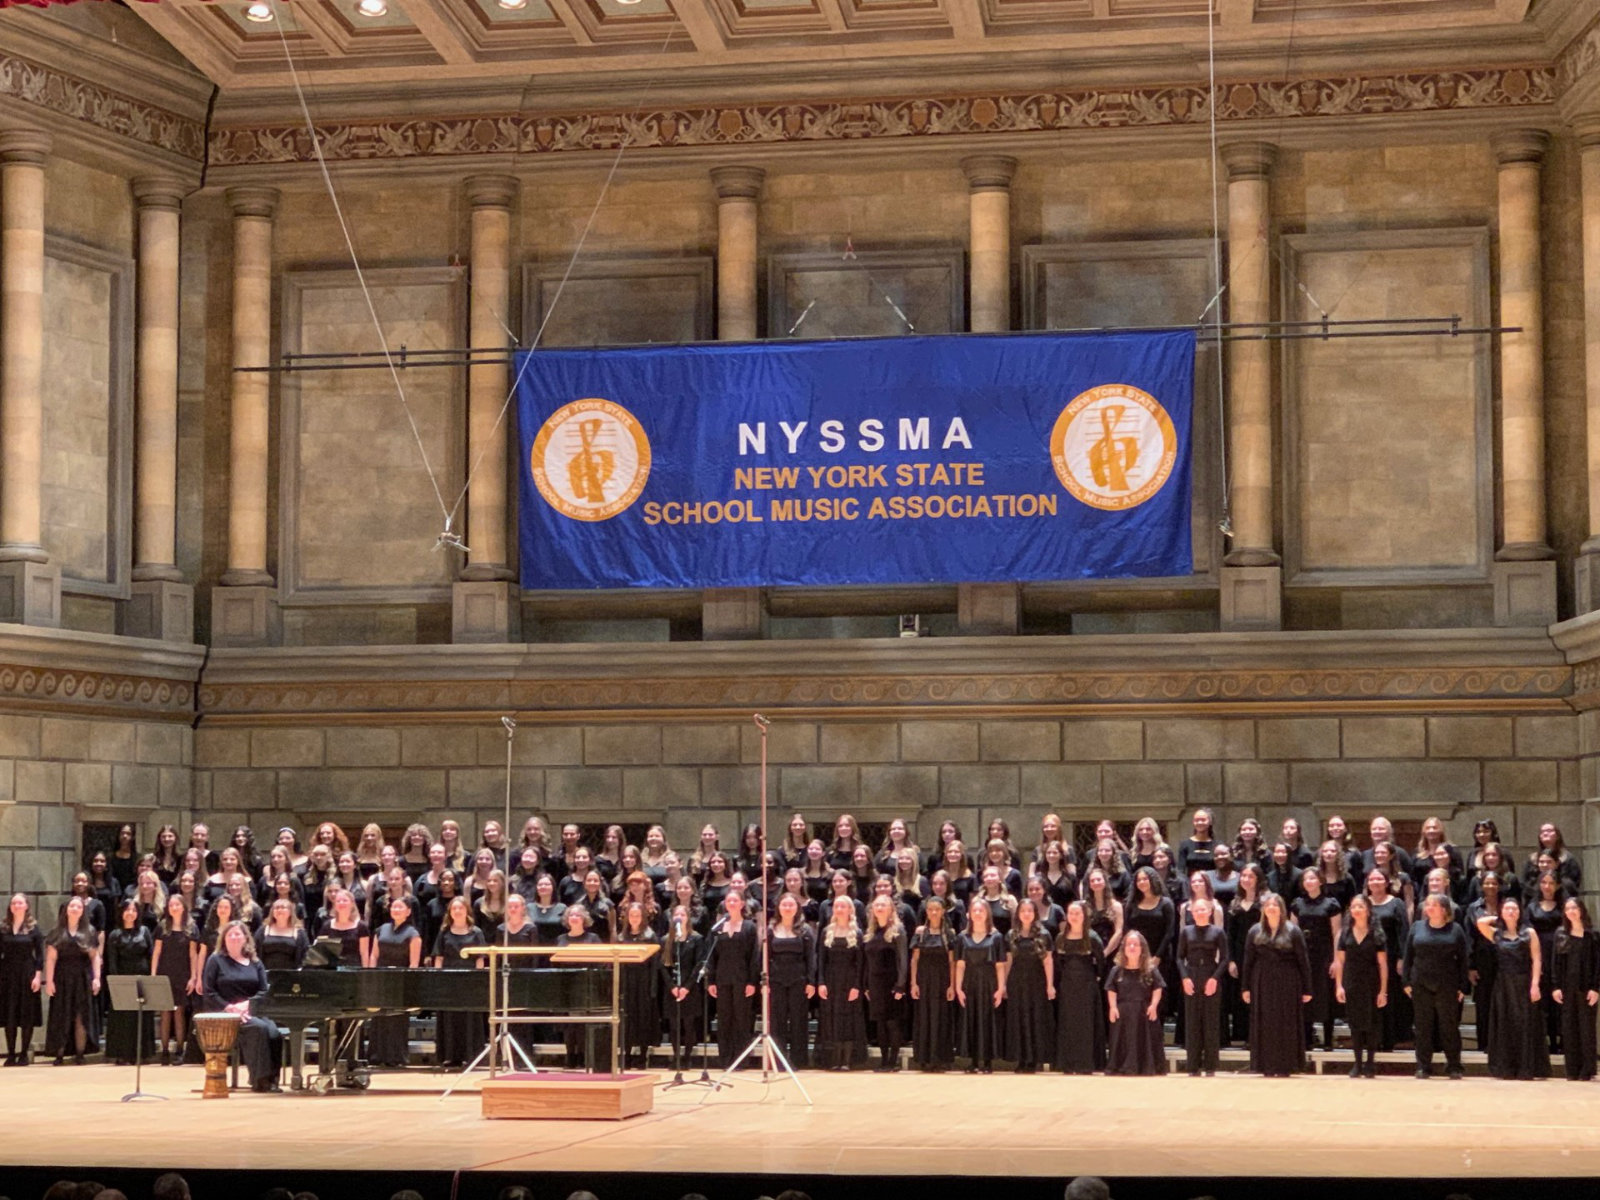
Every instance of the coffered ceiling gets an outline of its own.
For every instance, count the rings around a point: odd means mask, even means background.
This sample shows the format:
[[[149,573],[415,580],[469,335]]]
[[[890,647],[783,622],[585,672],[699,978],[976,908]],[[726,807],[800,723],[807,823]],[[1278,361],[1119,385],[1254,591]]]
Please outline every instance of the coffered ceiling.
[[[1211,4],[1218,14],[1214,34],[1218,61],[1288,64],[1296,56],[1319,67],[1426,58],[1432,66],[1476,59],[1547,61],[1592,17],[1593,0],[384,0],[368,5],[386,11],[364,16],[355,0],[270,0],[272,21],[250,21],[245,0],[161,0],[130,5],[132,11],[235,99],[243,93],[283,89],[289,82],[285,50],[305,81],[357,93],[369,88],[526,79],[540,86],[603,81],[630,72],[672,72],[708,81],[724,74],[803,81],[866,80],[916,64],[989,70],[1024,61],[1130,77],[1205,60]]]

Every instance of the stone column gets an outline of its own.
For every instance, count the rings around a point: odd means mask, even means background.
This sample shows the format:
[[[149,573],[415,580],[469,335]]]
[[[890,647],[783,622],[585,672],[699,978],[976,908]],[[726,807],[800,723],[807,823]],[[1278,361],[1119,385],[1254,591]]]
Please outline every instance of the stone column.
[[[472,550],[453,591],[453,640],[457,642],[505,642],[520,636],[520,592],[509,565],[507,442],[509,422],[502,414],[511,377],[507,362],[478,362],[468,370],[468,466],[473,470],[467,495],[465,537]],[[510,334],[512,208],[517,198],[517,181],[511,176],[479,175],[464,181],[471,211],[470,246],[470,348],[510,353]]]
[[[267,569],[270,375],[238,369],[270,365],[273,252],[273,223],[279,198],[277,188],[244,186],[229,188],[226,196],[234,214],[232,323],[232,354],[228,550],[228,567],[213,594],[212,644],[232,646],[265,645],[278,640],[279,622],[274,581]]]
[[[176,564],[180,208],[188,186],[173,177],[136,177],[132,186],[138,217],[137,306],[137,404],[133,583],[129,600],[121,614],[120,633],[189,643],[193,637],[193,588],[185,584]]]
[[[45,215],[45,164],[52,145],[49,135],[38,131],[17,130],[0,133],[0,621],[45,626],[60,624],[60,567],[50,564],[42,543],[43,377],[43,299]]]
[[[758,202],[766,171],[758,167],[728,166],[712,168],[710,175],[718,200],[717,289],[717,338],[726,341],[748,341],[757,338],[758,314]],[[702,639],[707,640],[757,639],[767,635],[768,607],[765,590],[756,588],[706,589],[702,595]]]
[[[1499,273],[1499,323],[1522,331],[1501,335],[1501,542],[1493,574],[1496,625],[1544,625],[1556,620],[1555,566],[1547,538],[1544,454],[1542,290],[1540,201],[1541,166],[1550,137],[1541,129],[1502,130],[1491,139],[1498,167]]]
[[[1575,124],[1581,159],[1581,200],[1586,378],[1588,523],[1589,536],[1582,545],[1576,563],[1576,606],[1580,613],[1600,609],[1600,112],[1580,118]]]
[[[1227,343],[1228,391],[1229,496],[1233,536],[1221,573],[1221,627],[1225,630],[1269,630],[1281,628],[1281,567],[1274,545],[1273,391],[1271,342],[1236,340]],[[1271,321],[1270,181],[1277,148],[1269,143],[1245,142],[1223,146],[1220,153],[1226,171],[1229,269],[1227,298],[1229,322],[1250,324]]]
[[[965,157],[960,163],[969,185],[969,330],[982,333],[1003,332],[1011,329],[1011,225],[1010,186],[1018,164],[1013,157],[995,155]],[[1020,587],[1015,583],[960,583],[957,589],[959,633],[970,635],[1012,635],[1020,631]]]

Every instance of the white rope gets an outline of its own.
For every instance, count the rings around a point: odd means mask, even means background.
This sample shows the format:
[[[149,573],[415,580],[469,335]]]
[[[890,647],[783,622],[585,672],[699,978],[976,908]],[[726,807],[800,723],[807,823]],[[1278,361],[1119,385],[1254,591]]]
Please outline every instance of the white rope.
[[[1218,96],[1216,80],[1215,29],[1219,17],[1215,3],[1208,5],[1208,105],[1212,217],[1213,296],[1201,315],[1202,322],[1207,312],[1215,309],[1213,320],[1221,483],[1221,517],[1218,527],[1225,537],[1232,537],[1226,387],[1220,299],[1226,286],[1222,279],[1217,106]]]
[[[608,171],[549,305],[529,345],[524,351],[503,403],[479,453],[472,463],[455,502],[446,513],[447,530],[468,495],[471,482],[484,458],[493,445],[495,435],[501,426],[516,395],[530,360],[530,354],[541,344],[544,333],[556,311],[570,277],[581,254],[620,165],[624,153],[631,143],[631,131],[624,135],[612,160]],[[656,81],[652,79],[641,89],[630,115],[630,124],[637,119]],[[657,55],[664,55],[676,31],[676,24],[670,26]]]
[[[398,397],[445,521],[445,528],[440,544],[451,540],[452,512],[447,508],[409,403],[355,248],[352,237],[327,165],[286,35],[284,19],[285,5],[279,0],[273,0],[275,21],[292,81],[319,169],[339,224],[367,309],[375,330]],[[459,536],[452,542],[459,545]]]

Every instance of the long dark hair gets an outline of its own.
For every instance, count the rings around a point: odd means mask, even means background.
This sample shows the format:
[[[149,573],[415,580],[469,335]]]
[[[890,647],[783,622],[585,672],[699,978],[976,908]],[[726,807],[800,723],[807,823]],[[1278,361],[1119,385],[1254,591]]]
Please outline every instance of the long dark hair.
[[[91,952],[98,946],[98,934],[90,921],[87,904],[82,902],[82,897],[69,897],[67,902],[61,906],[56,925],[46,939],[48,946],[59,947],[70,941],[76,942],[85,952]],[[77,898],[80,902],[80,918],[76,931],[70,930],[67,919],[68,909],[72,900]]]
[[[1261,916],[1249,935],[1257,946],[1270,946],[1275,949],[1288,949],[1292,944],[1288,909],[1282,897],[1272,891],[1259,895],[1257,906]],[[1265,915],[1268,906],[1276,908],[1280,915],[1277,931],[1273,932]]]

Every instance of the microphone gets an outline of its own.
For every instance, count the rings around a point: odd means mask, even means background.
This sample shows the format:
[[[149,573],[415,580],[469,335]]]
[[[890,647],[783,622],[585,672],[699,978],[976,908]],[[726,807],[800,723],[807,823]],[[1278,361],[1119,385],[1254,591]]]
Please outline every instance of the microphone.
[[[770,727],[770,721],[762,715],[758,713],[753,715],[753,720],[756,726],[764,731]]]
[[[729,920],[729,916],[725,912],[714,924],[711,930],[713,936],[723,928]]]
[[[510,716],[502,716],[500,720],[508,734],[514,731],[517,726],[517,722]]]
[[[683,922],[681,917],[674,917],[673,922],[673,931],[675,939],[682,940],[684,936],[683,927]]]

